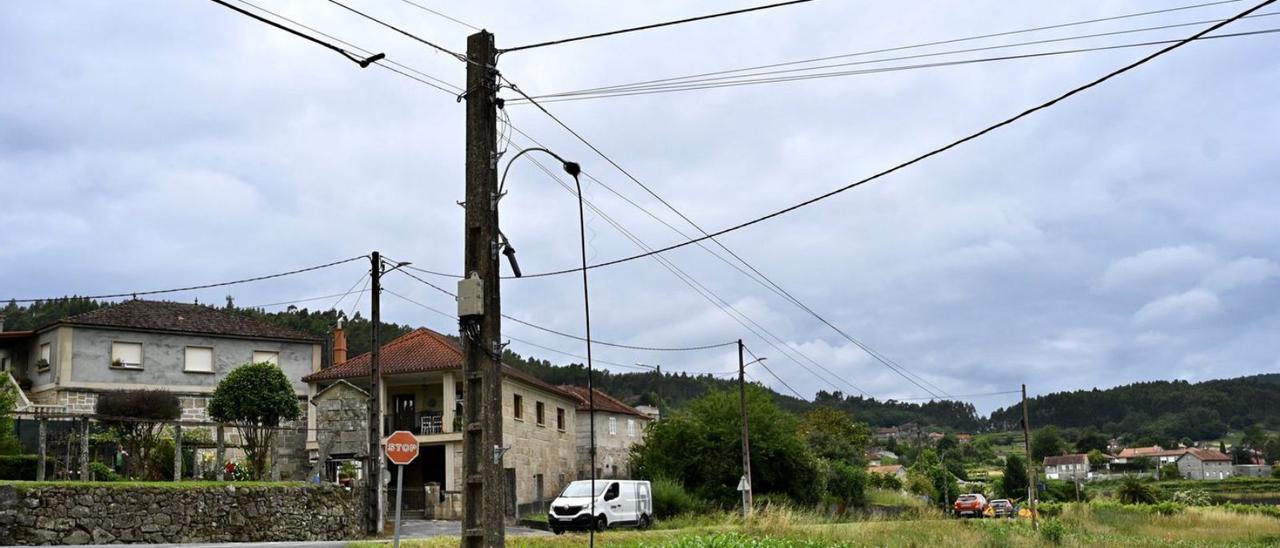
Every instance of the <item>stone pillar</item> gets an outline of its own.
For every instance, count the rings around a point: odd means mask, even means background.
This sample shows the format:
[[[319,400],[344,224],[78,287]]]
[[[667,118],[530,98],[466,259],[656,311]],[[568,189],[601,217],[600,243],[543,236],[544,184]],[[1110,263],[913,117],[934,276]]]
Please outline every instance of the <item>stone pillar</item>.
[[[225,443],[224,426],[219,424],[215,427],[216,449],[215,464],[217,468],[216,473],[220,481],[226,481],[225,468]]]
[[[182,427],[180,423],[174,423],[174,463],[173,461],[174,476],[173,481],[181,481],[182,477]]]
[[[90,422],[89,417],[83,417],[80,422],[80,481],[89,481]]]
[[[38,467],[36,473],[36,481],[44,481],[47,464],[47,418],[38,418]]]
[[[430,520],[445,519],[440,514],[439,510],[441,485],[437,483],[431,482],[424,485],[424,519]]]
[[[447,433],[455,431],[453,429],[456,405],[456,391],[455,378],[451,372],[445,372],[442,381],[441,413],[442,431]]]

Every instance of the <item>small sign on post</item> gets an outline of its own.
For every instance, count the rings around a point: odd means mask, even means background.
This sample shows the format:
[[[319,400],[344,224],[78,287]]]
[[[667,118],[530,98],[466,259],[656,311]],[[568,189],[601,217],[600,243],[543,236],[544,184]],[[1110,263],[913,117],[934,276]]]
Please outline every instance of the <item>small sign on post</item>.
[[[416,459],[419,453],[419,445],[415,435],[407,431],[396,431],[387,438],[384,449],[387,460],[392,463],[398,465],[397,476],[393,544],[395,548],[399,548],[404,467]]]

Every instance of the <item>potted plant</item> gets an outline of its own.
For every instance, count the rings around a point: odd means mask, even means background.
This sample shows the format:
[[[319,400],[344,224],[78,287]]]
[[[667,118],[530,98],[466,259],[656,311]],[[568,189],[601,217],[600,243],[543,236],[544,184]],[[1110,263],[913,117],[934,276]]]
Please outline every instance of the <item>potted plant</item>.
[[[116,358],[111,361],[111,366],[116,368],[120,368],[124,367],[124,365],[121,359],[117,358]]]
[[[50,368],[50,363],[48,359],[40,358],[35,363],[37,370],[44,370]]]

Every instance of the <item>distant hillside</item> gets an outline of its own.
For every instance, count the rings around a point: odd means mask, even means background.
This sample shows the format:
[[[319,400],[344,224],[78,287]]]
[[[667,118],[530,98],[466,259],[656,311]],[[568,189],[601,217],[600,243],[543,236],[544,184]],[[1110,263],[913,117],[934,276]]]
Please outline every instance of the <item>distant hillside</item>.
[[[1054,393],[1031,398],[1028,403],[1031,423],[1035,427],[1052,424],[1064,428],[1093,428],[1108,434],[1142,438],[1207,440],[1219,438],[1228,431],[1260,423],[1280,422],[1280,373],[1191,383],[1183,381],[1160,381],[1136,383],[1103,390],[1096,389]],[[989,420],[995,429],[1013,430],[1021,426],[1021,407],[1015,406],[995,411]]]

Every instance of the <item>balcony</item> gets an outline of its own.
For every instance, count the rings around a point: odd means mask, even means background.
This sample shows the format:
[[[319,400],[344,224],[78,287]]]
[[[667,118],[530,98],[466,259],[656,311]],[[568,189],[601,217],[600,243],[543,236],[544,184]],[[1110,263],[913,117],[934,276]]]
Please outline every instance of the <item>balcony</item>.
[[[384,416],[384,430],[388,435],[392,432],[401,430],[408,431],[419,437],[443,434],[460,433],[462,429],[462,420],[461,416],[455,416],[449,429],[443,422],[443,414],[438,411],[426,411],[413,413],[402,413]]]

